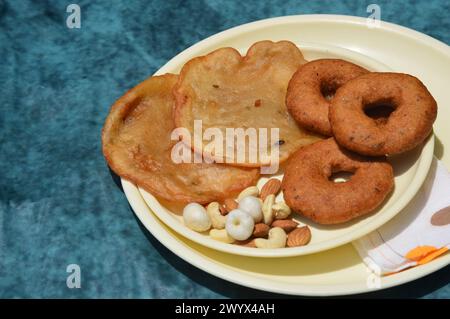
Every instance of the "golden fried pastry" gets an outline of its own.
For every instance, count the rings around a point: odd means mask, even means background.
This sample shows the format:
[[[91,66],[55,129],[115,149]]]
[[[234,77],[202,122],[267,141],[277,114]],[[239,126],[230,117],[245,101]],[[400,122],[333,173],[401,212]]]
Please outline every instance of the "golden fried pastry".
[[[285,201],[296,212],[320,224],[334,224],[343,223],[371,212],[381,204],[392,190],[394,185],[394,178],[392,166],[382,158],[370,158],[361,156],[341,148],[332,137],[307,146],[299,150],[289,159],[282,182],[282,188]],[[353,174],[347,182],[336,182],[331,179],[332,174],[345,172]]]
[[[301,66],[293,76],[289,83],[286,99],[286,104],[290,113],[299,124],[309,130],[327,136],[331,136],[332,132],[328,117],[328,113],[332,97],[338,88],[348,81],[361,75],[368,73],[369,71],[353,63],[338,59],[321,59],[312,61]]]
[[[410,75],[399,73],[377,73],[373,72],[356,78],[348,82],[338,89],[331,105],[329,117],[333,133],[338,143],[349,150],[365,155],[373,156],[398,154],[413,149],[425,140],[432,130],[432,126],[437,116],[437,106],[436,102],[430,93],[420,80]],[[368,116],[375,110],[383,111],[383,109],[391,108],[393,113],[385,112],[385,116]]]
[[[269,164],[269,159],[262,156],[252,160],[250,155],[258,151],[258,147],[265,144],[270,151],[273,145],[279,145],[279,158],[280,162],[284,161],[294,152],[301,147],[316,141],[317,137],[299,127],[289,114],[285,105],[285,99],[288,83],[293,74],[305,61],[299,49],[293,43],[286,41],[275,42],[267,41],[260,41],[251,46],[244,57],[240,55],[238,51],[232,48],[221,48],[205,56],[195,58],[186,63],[181,71],[179,80],[173,91],[176,99],[174,119],[176,126],[187,128],[193,136],[194,128],[194,120],[201,120],[203,132],[209,128],[218,128],[226,137],[226,128],[253,128],[257,130],[256,134],[259,143],[245,147],[245,158],[240,161],[226,153],[208,152],[203,151],[205,156],[212,157],[217,161],[229,163],[233,165],[255,167]],[[258,134],[260,128],[269,129],[267,143],[263,143]],[[271,139],[270,128],[279,128],[279,138],[275,141]],[[210,142],[203,140],[202,148]]]
[[[177,80],[177,75],[167,75],[151,77],[132,89],[122,97],[113,105],[104,125],[102,134],[103,152],[110,167],[120,176],[131,181],[154,195],[170,201],[206,203],[227,198],[247,187],[255,184],[259,176],[258,169],[248,169],[214,164],[198,163],[184,163],[176,164],[172,159],[171,153],[175,144],[185,147],[183,143],[171,140],[171,134],[174,128],[172,112],[173,100],[172,90]],[[185,149],[188,153],[192,155],[191,149]]]

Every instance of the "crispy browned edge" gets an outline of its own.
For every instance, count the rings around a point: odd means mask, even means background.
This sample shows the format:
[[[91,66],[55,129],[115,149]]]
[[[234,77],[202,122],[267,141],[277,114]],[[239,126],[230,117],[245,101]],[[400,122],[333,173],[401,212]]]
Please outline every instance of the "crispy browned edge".
[[[234,48],[230,47],[225,47],[217,49],[203,56],[196,57],[192,59],[185,63],[181,70],[179,75],[178,80],[173,89],[173,93],[175,100],[173,116],[176,127],[183,126],[180,120],[182,108],[186,107],[190,102],[188,98],[182,93],[178,91],[182,81],[191,65],[209,59],[211,55],[215,54],[216,52],[224,50],[228,50],[232,54],[234,54],[238,56],[243,63],[253,55],[248,53],[258,44],[263,43],[270,43],[274,44],[287,43],[291,44],[297,47],[293,42],[285,40],[278,41],[276,42],[268,40],[262,40],[252,44],[247,51],[245,56],[242,56],[239,51]],[[267,165],[270,165],[270,163],[263,164],[253,163],[233,163],[227,163],[227,165],[241,167],[259,167]],[[286,161],[289,157],[289,154],[279,158],[279,162],[280,164]],[[202,155],[209,159],[214,160],[209,154],[205,153]],[[190,146],[193,148],[193,145]]]
[[[216,200],[221,200],[226,198],[218,198],[199,196],[187,196],[183,194],[165,194],[151,184],[140,178],[128,173],[127,170],[116,164],[113,156],[108,149],[108,146],[114,134],[114,130],[118,128],[122,120],[130,111],[135,106],[131,103],[140,95],[135,92],[147,85],[154,78],[173,77],[177,77],[177,75],[168,73],[160,76],[153,76],[148,78],[129,90],[112,105],[102,130],[102,148],[103,154],[108,164],[113,171],[120,176],[136,184],[153,195],[160,197],[172,202],[190,202],[194,201],[200,203],[207,203]],[[247,184],[237,184],[232,188],[228,190],[226,197],[231,194],[238,192],[247,186],[254,185],[259,178],[259,172],[255,168],[253,179]]]

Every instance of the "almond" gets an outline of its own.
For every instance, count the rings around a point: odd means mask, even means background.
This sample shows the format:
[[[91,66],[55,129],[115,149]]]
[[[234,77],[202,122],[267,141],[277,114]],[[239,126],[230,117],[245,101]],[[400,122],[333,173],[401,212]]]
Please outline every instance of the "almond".
[[[220,205],[219,208],[220,214],[223,216],[227,215],[228,213],[227,209],[222,205]]]
[[[254,248],[256,248],[255,239],[246,239],[248,240],[240,241],[236,241],[235,244],[242,246]]]
[[[308,226],[302,226],[304,227],[297,228],[289,233],[287,240],[287,246],[290,247],[304,246],[304,245],[308,244],[311,238],[311,234],[310,230]]]
[[[286,233],[288,233],[292,231],[296,228],[297,228],[298,224],[296,221],[287,219],[285,220],[275,220],[271,225],[271,227],[279,227],[283,229]]]
[[[253,236],[257,238],[264,237],[266,237],[268,234],[270,227],[267,225],[263,223],[257,223],[259,224],[255,224],[254,230],[253,232]]]
[[[280,190],[281,186],[281,182],[278,179],[272,178],[265,183],[261,190],[260,194],[260,198],[264,201],[266,197],[272,194],[276,195]]]
[[[225,199],[224,203],[225,209],[229,212],[233,210],[238,208],[238,204],[234,199],[230,198],[226,199]]]

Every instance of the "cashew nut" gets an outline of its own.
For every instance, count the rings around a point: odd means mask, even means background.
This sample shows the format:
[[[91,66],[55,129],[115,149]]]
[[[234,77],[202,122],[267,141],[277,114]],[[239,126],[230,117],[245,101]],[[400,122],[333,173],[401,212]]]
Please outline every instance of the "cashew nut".
[[[263,203],[262,209],[263,215],[263,220],[265,224],[270,225],[272,222],[274,218],[273,211],[273,207],[275,200],[275,196],[276,195],[272,194],[268,196],[267,196]]]
[[[223,216],[220,212],[220,204],[217,202],[211,202],[207,207],[207,212],[210,218],[211,222],[213,228],[217,229],[221,229],[225,228],[226,218],[226,216]]]
[[[210,237],[216,240],[226,243],[233,243],[235,240],[231,237],[230,237],[225,229],[211,229],[209,233]]]
[[[291,213],[291,210],[289,206],[284,202],[278,202],[280,203],[275,203],[272,207],[273,213],[275,217],[275,219],[284,219],[288,217]]]
[[[255,244],[257,248],[281,248],[285,247],[287,238],[286,232],[281,228],[279,227],[275,227],[269,230],[268,239],[258,238],[254,240]]]
[[[259,193],[259,190],[257,186],[251,186],[241,191],[237,198],[238,202],[243,198],[249,196],[251,196],[258,197]]]

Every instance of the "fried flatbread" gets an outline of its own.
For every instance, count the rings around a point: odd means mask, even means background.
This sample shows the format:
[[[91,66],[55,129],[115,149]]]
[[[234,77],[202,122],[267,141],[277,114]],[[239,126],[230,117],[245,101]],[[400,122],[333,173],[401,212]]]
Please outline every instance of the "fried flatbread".
[[[167,74],[167,75],[151,77],[130,90],[113,105],[104,125],[102,135],[103,153],[109,165],[113,171],[122,177],[131,181],[157,197],[176,202],[191,202],[206,203],[227,198],[247,187],[255,184],[259,177],[258,169],[247,169],[217,164],[197,163],[184,163],[176,164],[172,159],[171,155],[173,147],[179,142],[171,140],[171,134],[174,128],[172,112],[173,100],[172,90],[177,80],[177,75]],[[192,149],[187,149],[190,155]]]
[[[232,48],[221,48],[204,56],[195,58],[186,63],[182,69],[174,91],[176,101],[174,118],[176,126],[187,128],[194,137],[194,120],[201,120],[203,131],[212,128],[221,130],[226,137],[226,128],[253,128],[257,130],[258,142],[256,147],[246,144],[244,161],[238,162],[236,153],[232,156],[226,153],[227,144],[223,142],[223,151],[219,153],[214,149],[208,149],[209,141],[203,139],[201,147],[205,156],[212,157],[217,161],[229,163],[233,165],[257,167],[269,164],[269,157],[258,156],[256,160],[251,159],[250,152],[258,152],[260,146],[264,144],[259,135],[259,129],[279,128],[279,138],[275,141],[271,139],[270,131],[267,131],[267,148],[269,152],[274,145],[279,145],[279,162],[284,161],[294,152],[301,147],[315,141],[319,138],[298,126],[288,112],[285,103],[285,98],[289,81],[298,67],[306,62],[302,54],[295,44],[287,41],[274,42],[268,41],[260,41],[251,46],[244,57],[236,50]]]

